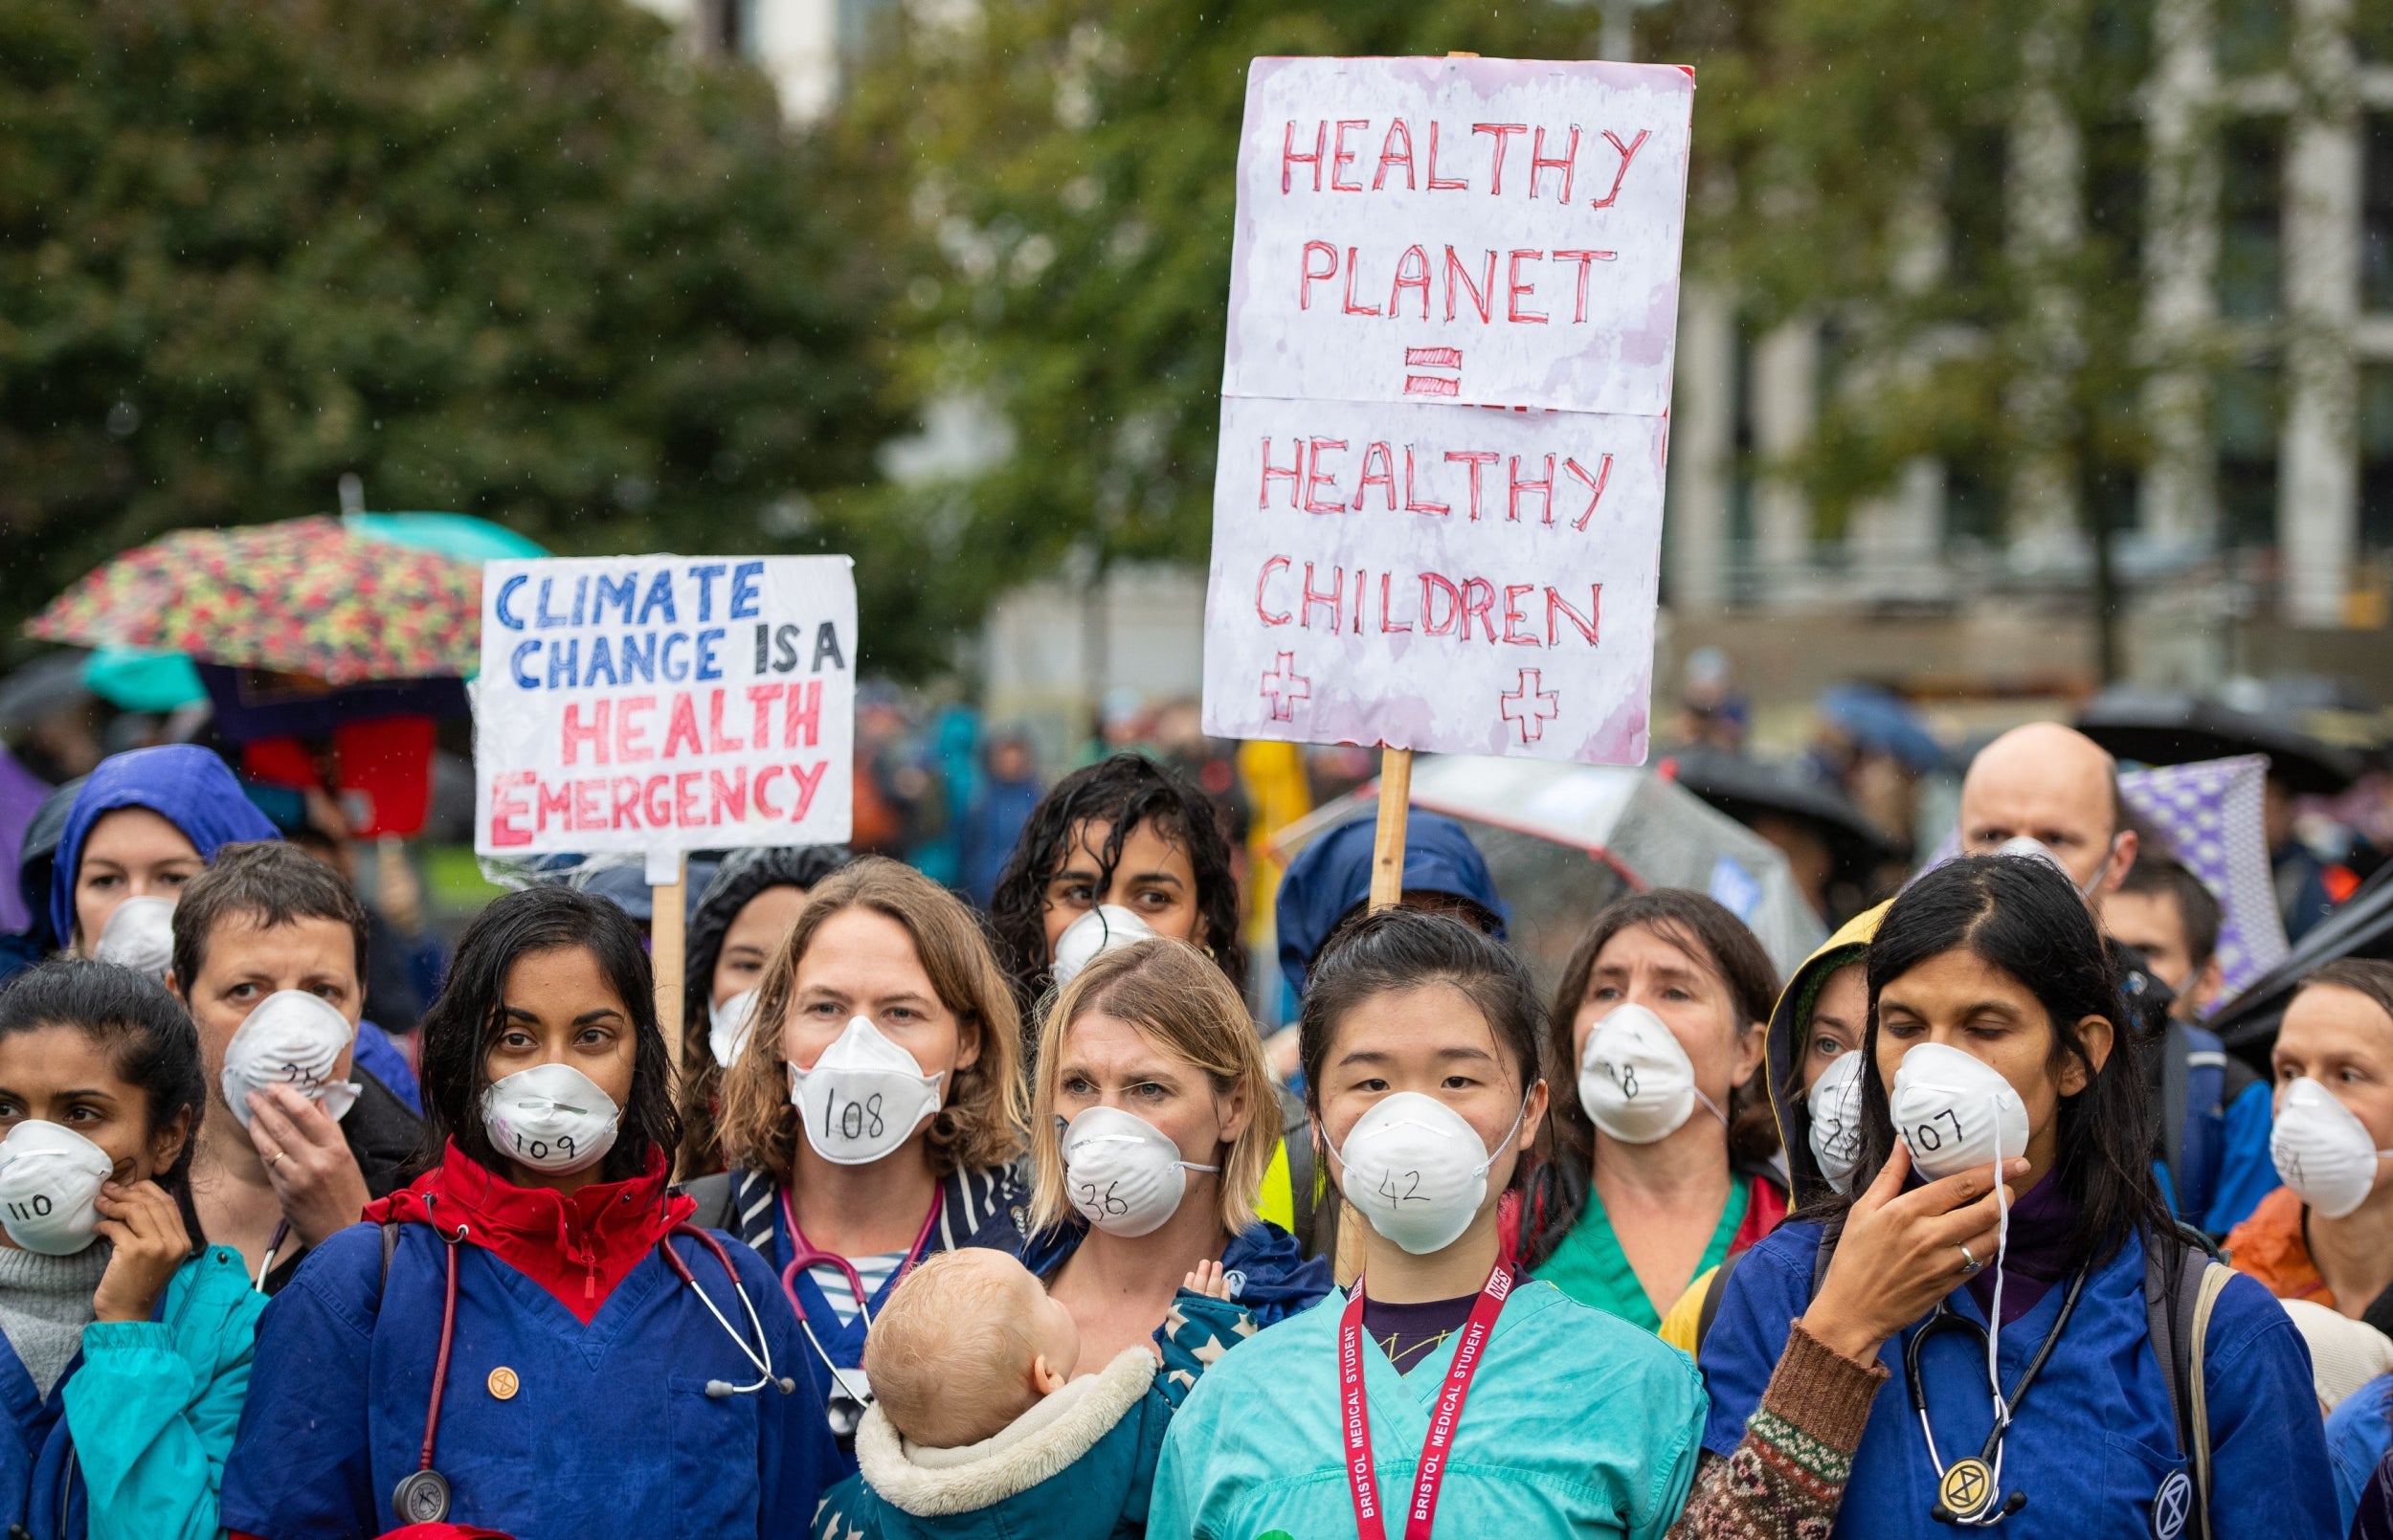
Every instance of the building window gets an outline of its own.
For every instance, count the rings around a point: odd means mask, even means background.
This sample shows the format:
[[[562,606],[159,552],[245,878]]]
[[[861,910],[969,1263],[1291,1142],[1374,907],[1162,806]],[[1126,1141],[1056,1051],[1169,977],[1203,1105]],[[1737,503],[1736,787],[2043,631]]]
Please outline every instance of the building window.
[[[2229,76],[2248,75],[2282,69],[2287,65],[2291,33],[2290,0],[2217,0],[2214,17],[2217,62],[2222,74]]]
[[[2393,367],[2378,366],[2361,369],[2359,441],[2360,464],[2359,532],[2362,547],[2377,551],[2393,551]]]
[[[2092,252],[2113,281],[2133,283],[2139,270],[2147,195],[2145,133],[2139,120],[2116,120],[2089,123],[2085,136],[2085,188],[2087,202],[2087,228]]]
[[[1956,454],[1946,461],[1944,483],[1944,525],[1948,540],[1992,548],[2001,546],[2004,523],[2004,500],[2002,475],[1994,458],[1979,447]]]
[[[1974,314],[1990,309],[2001,275],[2006,236],[2004,193],[2008,138],[2004,126],[1991,124],[1970,128],[1955,136],[1949,163],[1946,206],[1950,283],[1964,309]]]
[[[2220,516],[2219,544],[2231,547],[2266,547],[2274,545],[2277,492],[2278,424],[2282,403],[2278,372],[2272,366],[2225,369],[2216,380],[2212,414],[2217,469],[2216,483]]]
[[[2363,118],[2364,172],[2361,243],[2361,296],[2364,308],[2370,311],[2393,310],[2393,114],[2372,113]]]
[[[2222,136],[2218,298],[2221,314],[2234,319],[2267,319],[2278,312],[2282,261],[2281,234],[2283,123],[2275,119],[2242,119],[2228,124]]]

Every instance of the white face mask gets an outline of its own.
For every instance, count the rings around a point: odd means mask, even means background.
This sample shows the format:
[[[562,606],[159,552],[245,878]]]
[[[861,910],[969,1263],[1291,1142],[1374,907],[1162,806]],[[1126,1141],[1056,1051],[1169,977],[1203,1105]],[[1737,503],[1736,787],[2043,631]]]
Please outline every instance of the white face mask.
[[[1357,1120],[1335,1153],[1343,1169],[1341,1191],[1379,1235],[1411,1255],[1429,1255],[1450,1245],[1466,1231],[1487,1196],[1487,1174],[1494,1157],[1472,1126],[1444,1103],[1420,1092],[1397,1092],[1382,1098]],[[1525,1099],[1511,1127],[1496,1148],[1508,1146],[1526,1112]]]
[[[722,1001],[709,1004],[709,1047],[717,1065],[727,1069],[734,1062],[749,1038],[758,992],[750,988],[734,993]]]
[[[2379,1150],[2365,1125],[2321,1083],[2305,1076],[2287,1084],[2276,1109],[2270,1143],[2271,1156],[2281,1179],[2309,1207],[2327,1218],[2338,1218],[2353,1213],[2366,1201],[2378,1182],[2379,1157],[2393,1156],[2393,1150]]]
[[[319,996],[302,991],[278,991],[259,1002],[235,1029],[227,1048],[220,1084],[229,1106],[245,1128],[252,1120],[247,1095],[277,1082],[288,1082],[337,1121],[345,1117],[362,1091],[357,1083],[332,1080],[338,1058],[354,1040],[355,1028],[340,1011]]]
[[[1189,1171],[1219,1172],[1219,1167],[1184,1162],[1175,1144],[1149,1122],[1124,1110],[1102,1105],[1086,1108],[1072,1119],[1061,1138],[1067,1194],[1075,1208],[1095,1227],[1126,1239],[1150,1234],[1171,1219],[1182,1201]]]
[[[2080,884],[2057,853],[2043,842],[2030,836],[2013,836],[1990,854],[2000,856],[2037,859],[2050,863],[2077,889],[2081,898],[2090,899],[2108,872],[2117,850],[2118,837],[2114,836],[2105,852],[2102,863],[2087,882]]]
[[[615,1142],[620,1112],[613,1099],[592,1080],[569,1064],[549,1060],[494,1082],[485,1092],[482,1112],[485,1130],[498,1155],[549,1174],[570,1174],[598,1163]]]
[[[1052,976],[1059,989],[1098,955],[1157,934],[1129,908],[1103,904],[1079,917],[1063,931],[1055,944]]]
[[[162,979],[171,971],[172,949],[171,919],[175,901],[161,897],[144,896],[124,900],[108,918],[92,951],[95,958]]]
[[[797,1107],[809,1145],[828,1162],[851,1166],[871,1164],[894,1152],[941,1106],[944,1074],[927,1076],[911,1054],[883,1036],[870,1019],[859,1015],[820,1056],[811,1071],[790,1064],[791,1101]]]
[[[1622,1144],[1644,1145],[1660,1141],[1686,1124],[1698,1101],[1725,1125],[1727,1120],[1717,1105],[1695,1086],[1693,1064],[1674,1033],[1650,1009],[1635,1004],[1619,1005],[1593,1026],[1582,1053],[1578,1082],[1581,1103],[1597,1127]]]
[[[2024,1155],[2029,1132],[2026,1106],[2006,1080],[1983,1061],[1955,1047],[1923,1041],[1910,1048],[1901,1060],[1890,1097],[1890,1114],[1911,1153],[1913,1166],[1927,1180],[1938,1179],[1971,1168],[1992,1168],[2000,1161]]]
[[[92,1141],[56,1123],[30,1119],[15,1126],[0,1143],[0,1227],[24,1250],[49,1256],[78,1254],[92,1243],[98,1220],[95,1198],[115,1169],[112,1159]]]
[[[1850,1049],[1835,1057],[1815,1082],[1807,1100],[1810,1122],[1808,1146],[1823,1176],[1840,1195],[1850,1192],[1852,1173],[1859,1160],[1864,1063],[1860,1051]]]

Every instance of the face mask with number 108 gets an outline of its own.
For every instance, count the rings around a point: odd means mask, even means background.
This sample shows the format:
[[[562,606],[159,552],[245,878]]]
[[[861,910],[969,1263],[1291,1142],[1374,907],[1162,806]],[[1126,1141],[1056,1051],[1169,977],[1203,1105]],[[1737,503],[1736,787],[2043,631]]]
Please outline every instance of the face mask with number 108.
[[[791,1100],[797,1108],[808,1143],[824,1160],[842,1165],[868,1165],[894,1152],[941,1106],[944,1075],[926,1075],[913,1055],[883,1035],[869,1018],[858,1016],[807,1071],[790,1064]]]

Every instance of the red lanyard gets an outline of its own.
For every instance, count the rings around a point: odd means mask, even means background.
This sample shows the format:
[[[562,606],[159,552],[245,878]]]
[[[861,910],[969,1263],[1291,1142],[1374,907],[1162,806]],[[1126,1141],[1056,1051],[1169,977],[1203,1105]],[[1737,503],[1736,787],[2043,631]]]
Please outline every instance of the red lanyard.
[[[1405,1540],[1430,1540],[1444,1470],[1469,1387],[1480,1363],[1488,1334],[1512,1286],[1512,1272],[1499,1260],[1485,1283],[1465,1325],[1431,1417],[1405,1522]],[[1339,1339],[1339,1368],[1344,1442],[1358,1540],[1385,1540],[1386,1531],[1373,1462],[1363,1371],[1363,1283],[1358,1278],[1342,1315]]]

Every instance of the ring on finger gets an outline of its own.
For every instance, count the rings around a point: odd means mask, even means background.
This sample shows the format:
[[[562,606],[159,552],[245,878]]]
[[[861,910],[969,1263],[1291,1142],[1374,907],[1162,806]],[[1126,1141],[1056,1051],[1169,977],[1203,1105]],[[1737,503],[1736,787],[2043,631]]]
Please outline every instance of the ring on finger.
[[[1957,1243],[1963,1259],[1963,1266],[1962,1271],[1964,1276],[1973,1276],[1982,1269],[1983,1263],[1965,1243]]]
[[[267,1168],[271,1169],[287,1154],[287,1150],[279,1149],[266,1158],[264,1163]]]

